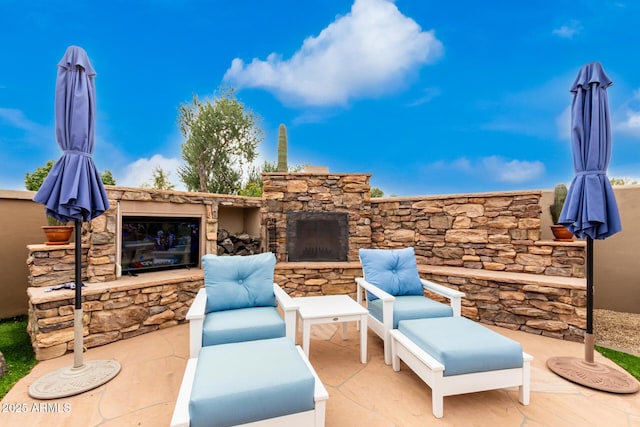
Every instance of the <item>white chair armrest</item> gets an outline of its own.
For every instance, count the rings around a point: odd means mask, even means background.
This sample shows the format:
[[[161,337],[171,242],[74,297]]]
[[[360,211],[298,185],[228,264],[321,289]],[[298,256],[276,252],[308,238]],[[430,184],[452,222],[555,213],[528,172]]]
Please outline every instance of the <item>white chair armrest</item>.
[[[202,345],[203,325],[205,317],[205,311],[207,299],[207,296],[205,288],[201,288],[198,292],[187,313],[186,318],[189,322],[190,327],[189,332],[189,338],[190,358],[197,358]]]
[[[201,288],[198,292],[187,313],[186,318],[188,320],[204,318],[207,299],[206,291],[205,288]]]
[[[447,287],[424,279],[420,279],[422,283],[423,288],[430,291],[434,292],[450,300],[450,304],[453,310],[453,316],[461,316],[461,300],[465,295],[464,293]]]
[[[274,293],[279,306],[283,312],[285,324],[285,335],[295,343],[296,333],[296,327],[297,313],[299,306],[294,301],[277,283],[273,283]]]
[[[423,288],[432,291],[441,295],[448,298],[459,297],[464,297],[464,292],[458,291],[436,283],[429,281],[425,279],[420,279],[422,283]]]
[[[357,277],[355,279],[358,286],[364,288],[371,293],[380,299],[385,302],[388,301],[394,301],[395,297],[389,294],[383,290],[372,284],[368,282],[362,277]]]
[[[283,311],[289,311],[293,310],[294,311],[298,310],[299,306],[294,301],[277,283],[273,283],[274,293],[279,306],[281,307]]]

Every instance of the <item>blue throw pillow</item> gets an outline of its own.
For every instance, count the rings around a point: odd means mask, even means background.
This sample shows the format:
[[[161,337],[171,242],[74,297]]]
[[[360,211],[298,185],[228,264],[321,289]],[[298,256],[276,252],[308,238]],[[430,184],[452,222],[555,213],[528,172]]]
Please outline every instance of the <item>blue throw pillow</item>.
[[[202,257],[202,262],[204,273],[204,280],[207,297],[206,312],[254,307],[275,306],[276,304],[273,288],[274,279],[275,255],[270,252],[246,256],[216,256],[208,254]]]
[[[360,249],[359,254],[364,274],[365,280],[383,290],[393,296],[412,295],[423,295],[424,292],[417,268],[415,253],[413,247],[401,249]],[[367,295],[370,300],[378,299],[368,291]]]

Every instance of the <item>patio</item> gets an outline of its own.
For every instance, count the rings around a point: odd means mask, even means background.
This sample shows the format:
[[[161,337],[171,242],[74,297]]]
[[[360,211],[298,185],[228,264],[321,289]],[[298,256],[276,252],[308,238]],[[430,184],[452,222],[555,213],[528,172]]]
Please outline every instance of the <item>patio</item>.
[[[368,364],[362,365],[359,359],[359,339],[354,323],[349,323],[348,340],[343,341],[337,325],[317,325],[312,328],[310,359],[331,396],[327,404],[326,425],[343,427],[356,426],[408,426],[431,425],[472,426],[588,426],[613,425],[640,426],[640,394],[618,395],[601,392],[575,385],[557,376],[546,368],[546,359],[553,356],[583,357],[583,344],[490,326],[494,330],[521,343],[525,351],[533,356],[531,376],[531,405],[522,407],[517,400],[517,389],[498,390],[448,397],[444,400],[444,418],[437,419],[432,416],[430,389],[404,365],[398,374],[384,364],[382,341],[370,331],[368,338]],[[85,355],[85,360],[114,359],[122,363],[122,372],[110,382],[84,394],[52,401],[38,401],[30,398],[27,392],[29,385],[42,375],[73,363],[73,354],[41,362],[6,395],[2,402],[1,425],[94,426],[161,426],[169,424],[188,355],[188,325],[182,324],[91,349]],[[612,363],[596,353],[596,362]]]

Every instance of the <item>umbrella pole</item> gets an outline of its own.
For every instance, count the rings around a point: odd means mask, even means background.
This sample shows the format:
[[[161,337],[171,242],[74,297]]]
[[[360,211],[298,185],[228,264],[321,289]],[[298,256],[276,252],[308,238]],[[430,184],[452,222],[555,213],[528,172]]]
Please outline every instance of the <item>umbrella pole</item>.
[[[74,368],[80,368],[83,364],[83,323],[82,300],[82,249],[81,234],[82,222],[76,219],[75,224],[75,299],[74,322]]]
[[[587,245],[586,248],[586,301],[587,319],[585,338],[585,361],[588,363],[594,363],[594,348],[595,338],[593,332],[593,310],[594,306],[593,301],[594,297],[593,274],[593,239],[587,235],[586,240]]]

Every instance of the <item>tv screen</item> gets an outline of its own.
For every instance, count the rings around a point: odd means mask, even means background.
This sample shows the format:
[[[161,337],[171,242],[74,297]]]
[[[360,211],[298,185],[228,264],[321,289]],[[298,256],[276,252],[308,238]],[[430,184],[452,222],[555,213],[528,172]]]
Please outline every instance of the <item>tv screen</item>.
[[[122,237],[121,266],[123,273],[127,273],[184,267],[197,266],[199,261],[199,236],[200,218],[143,217],[122,217]]]

